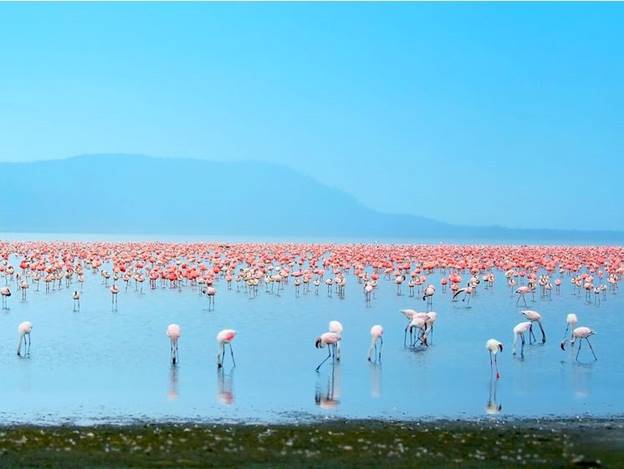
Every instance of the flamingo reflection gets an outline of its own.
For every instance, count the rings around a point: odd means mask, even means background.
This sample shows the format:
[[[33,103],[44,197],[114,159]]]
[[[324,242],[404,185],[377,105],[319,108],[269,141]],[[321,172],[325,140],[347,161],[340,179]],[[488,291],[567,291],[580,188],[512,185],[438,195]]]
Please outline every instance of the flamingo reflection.
[[[341,386],[341,377],[340,364],[336,363],[330,370],[325,387],[321,387],[321,376],[318,378],[315,389],[315,404],[324,409],[335,409],[340,404]]]
[[[495,379],[493,373],[490,377],[489,388],[489,393],[488,400],[486,404],[485,409],[486,414],[491,415],[495,415],[499,414],[502,410],[502,406],[499,402],[497,398],[497,393],[498,379]]]
[[[170,366],[169,379],[169,389],[167,394],[168,400],[174,400],[178,399],[179,395],[178,390],[178,377],[177,375],[178,371],[178,367],[173,364]]]
[[[227,406],[234,404],[233,379],[233,368],[227,375],[222,367],[217,370],[217,382],[218,386],[217,393],[217,401],[221,404]]]

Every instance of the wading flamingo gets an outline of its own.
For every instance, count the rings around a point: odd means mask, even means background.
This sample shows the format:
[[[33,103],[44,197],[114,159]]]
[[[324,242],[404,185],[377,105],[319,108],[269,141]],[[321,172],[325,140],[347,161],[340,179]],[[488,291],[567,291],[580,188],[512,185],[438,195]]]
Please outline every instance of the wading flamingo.
[[[384,331],[382,325],[373,325],[370,331],[371,339],[371,343],[368,354],[368,361],[371,361],[371,357],[374,351],[374,356],[381,362],[382,349],[383,345],[383,333]],[[379,341],[379,351],[377,345],[377,344]]]
[[[578,320],[577,315],[573,313],[569,313],[566,317],[566,327],[562,341],[562,344],[568,337],[568,331],[575,329],[578,322]]]
[[[4,287],[0,288],[0,294],[2,297],[2,309],[8,309],[8,303],[7,301],[11,294],[9,287]]]
[[[524,305],[524,306],[528,306],[525,296],[527,294],[532,293],[532,289],[528,286],[522,286],[515,290],[515,294],[517,294],[517,299],[516,304],[517,306],[521,298],[523,299]]]
[[[31,336],[30,336],[33,327],[32,323],[28,321],[24,321],[18,325],[18,330],[19,340],[17,350],[17,356],[21,356],[22,341],[24,344],[24,356],[28,355],[30,354],[31,340]]]
[[[172,364],[175,365],[178,360],[178,341],[181,335],[181,327],[177,324],[173,323],[168,325],[166,333],[170,340],[170,353]]]
[[[432,307],[432,303],[433,297],[435,293],[435,289],[434,285],[430,284],[424,289],[423,300],[424,302],[426,299],[426,305],[427,309]]]
[[[542,343],[546,342],[545,332],[541,323],[541,316],[538,312],[531,310],[524,310],[520,312],[532,323],[537,323],[541,331],[542,335]],[[529,339],[530,344],[532,339],[536,339],[531,329]]]
[[[465,303],[468,307],[470,304],[470,300],[474,290],[472,286],[466,286],[468,287],[461,288],[457,290],[453,293],[452,301],[457,301],[457,297],[461,294],[463,293],[464,297],[462,298],[462,302],[466,301],[466,297],[469,300]]]
[[[224,329],[218,333],[216,338],[219,348],[217,355],[217,367],[220,368],[223,366],[224,361],[225,349],[225,345],[229,345],[230,353],[234,368],[236,366],[235,363],[233,351],[231,344],[237,333],[235,330],[229,329]]]
[[[525,333],[529,332],[530,334],[532,331],[532,321],[526,321],[517,324],[513,329],[513,333],[514,335],[512,353],[514,355],[516,355],[516,346],[518,338],[522,339],[521,340],[521,357],[524,357]]]
[[[497,354],[503,351],[503,344],[499,341],[493,338],[486,341],[486,348],[489,352],[491,370],[494,368],[496,372],[496,379],[500,379],[500,375],[498,370],[497,359]]]
[[[590,348],[595,360],[597,360],[597,357],[589,340],[589,337],[594,335],[597,333],[588,327],[583,326],[575,328],[572,332],[571,339],[570,343],[573,347],[577,339],[579,340],[579,347],[576,355],[576,359],[578,362],[578,358],[581,348],[582,344],[582,340],[585,339]],[[565,344],[567,341],[567,339],[560,343],[561,349],[565,351]]]
[[[323,348],[328,345],[328,356],[316,367],[315,371],[319,371],[320,367],[329,359],[333,357],[335,360],[336,354],[336,344],[341,341],[341,335],[331,332],[326,332],[317,337],[315,341],[315,348]]]
[[[19,285],[21,292],[21,299],[22,301],[26,301],[26,296],[29,285],[24,279],[23,281],[21,281]]]
[[[209,286],[206,289],[206,294],[208,298],[209,308],[210,310],[210,308],[214,309],[215,305],[216,288]]]
[[[414,315],[409,325],[410,341],[410,346],[416,346],[416,340],[425,346],[428,346],[427,337],[427,333],[428,327],[427,322],[428,318],[426,314],[424,315]],[[416,338],[414,340],[414,329],[418,329],[417,330]]]
[[[342,338],[343,330],[343,326],[341,322],[335,320],[329,321],[329,331],[338,335]],[[341,354],[341,342],[339,341],[336,345],[336,360],[340,362]]]
[[[113,284],[110,289],[112,296],[112,303],[113,307],[116,307],[118,303],[117,302],[117,298],[119,291],[119,287],[118,289],[117,285]]]
[[[76,311],[80,309],[80,294],[78,291],[74,291],[73,296],[72,294],[73,302],[73,310]]]

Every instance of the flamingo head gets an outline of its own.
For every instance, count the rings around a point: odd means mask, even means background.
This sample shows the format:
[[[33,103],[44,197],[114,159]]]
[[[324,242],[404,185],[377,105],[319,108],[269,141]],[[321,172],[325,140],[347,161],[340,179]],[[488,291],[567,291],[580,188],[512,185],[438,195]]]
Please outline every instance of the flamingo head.
[[[320,336],[315,339],[315,347],[318,348],[323,348],[323,345],[321,337]]]
[[[502,352],[503,350],[503,344],[501,343],[499,343],[498,346],[499,351]]]

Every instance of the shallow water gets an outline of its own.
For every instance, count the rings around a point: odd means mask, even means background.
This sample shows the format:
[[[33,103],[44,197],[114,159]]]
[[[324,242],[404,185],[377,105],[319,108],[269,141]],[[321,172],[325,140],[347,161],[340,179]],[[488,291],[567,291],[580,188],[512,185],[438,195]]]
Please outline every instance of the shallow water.
[[[514,417],[590,415],[596,417],[623,414],[624,406],[619,396],[624,383],[624,366],[618,347],[624,328],[621,316],[623,297],[609,292],[599,305],[585,303],[584,295],[575,296],[566,276],[559,295],[553,291],[551,301],[538,298],[528,306],[542,313],[547,343],[527,347],[524,361],[511,355],[512,327],[523,319],[499,271],[493,290],[480,286],[468,309],[463,302],[452,303],[438,286],[433,309],[439,314],[431,347],[419,351],[403,346],[405,319],[398,311],[404,308],[425,309],[421,297],[409,297],[406,284],[400,297],[393,282],[383,280],[369,308],[365,303],[361,285],[349,275],[345,298],[328,297],[326,287],[296,296],[292,282],[279,296],[265,292],[263,286],[254,300],[243,291],[229,290],[222,279],[217,285],[216,309],[209,311],[207,300],[194,288],[150,290],[146,281],[143,294],[120,284],[118,311],[112,311],[110,291],[89,270],[82,295],[80,312],[73,312],[71,294],[78,284],[45,294],[43,281],[39,293],[32,283],[25,303],[14,286],[9,311],[0,312],[0,423],[113,422],[136,419],[169,420],[285,421],[315,417],[382,418],[473,418],[487,415],[486,405],[503,407],[498,416]],[[578,313],[580,325],[590,326],[599,333],[591,339],[599,360],[595,362],[584,344],[578,364],[571,353],[559,350],[568,312]],[[327,353],[314,348],[314,337],[327,330],[327,323],[334,318],[343,322],[345,328],[341,362],[333,367],[329,361],[315,374],[314,369]],[[227,326],[239,331],[234,346],[237,368],[232,368],[228,355],[224,373],[216,371],[216,333]],[[370,341],[369,328],[377,322],[385,327],[382,365],[371,365],[365,359]],[[501,380],[492,386],[486,340],[492,336],[504,342],[506,347],[500,358]],[[25,359],[16,356],[17,324],[25,319],[33,322],[31,356]],[[169,343],[164,331],[171,321],[181,324],[180,363],[174,369],[169,362]],[[439,285],[440,272],[428,277],[432,283]]]

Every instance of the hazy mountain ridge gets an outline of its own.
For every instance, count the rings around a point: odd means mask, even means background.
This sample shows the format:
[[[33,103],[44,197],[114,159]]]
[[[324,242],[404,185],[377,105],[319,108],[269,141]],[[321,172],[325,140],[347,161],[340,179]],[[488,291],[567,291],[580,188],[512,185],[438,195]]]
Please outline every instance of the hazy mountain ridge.
[[[282,166],[257,162],[219,162],[195,159],[171,159],[132,155],[89,155],[60,160],[52,160],[23,163],[0,163],[0,181],[5,200],[0,206],[0,232],[130,233],[268,235],[388,237],[408,237],[481,236],[522,239],[552,238],[575,239],[624,239],[624,233],[545,230],[520,230],[501,227],[474,227],[456,226],[419,216],[386,214],[367,208],[350,195]]]

